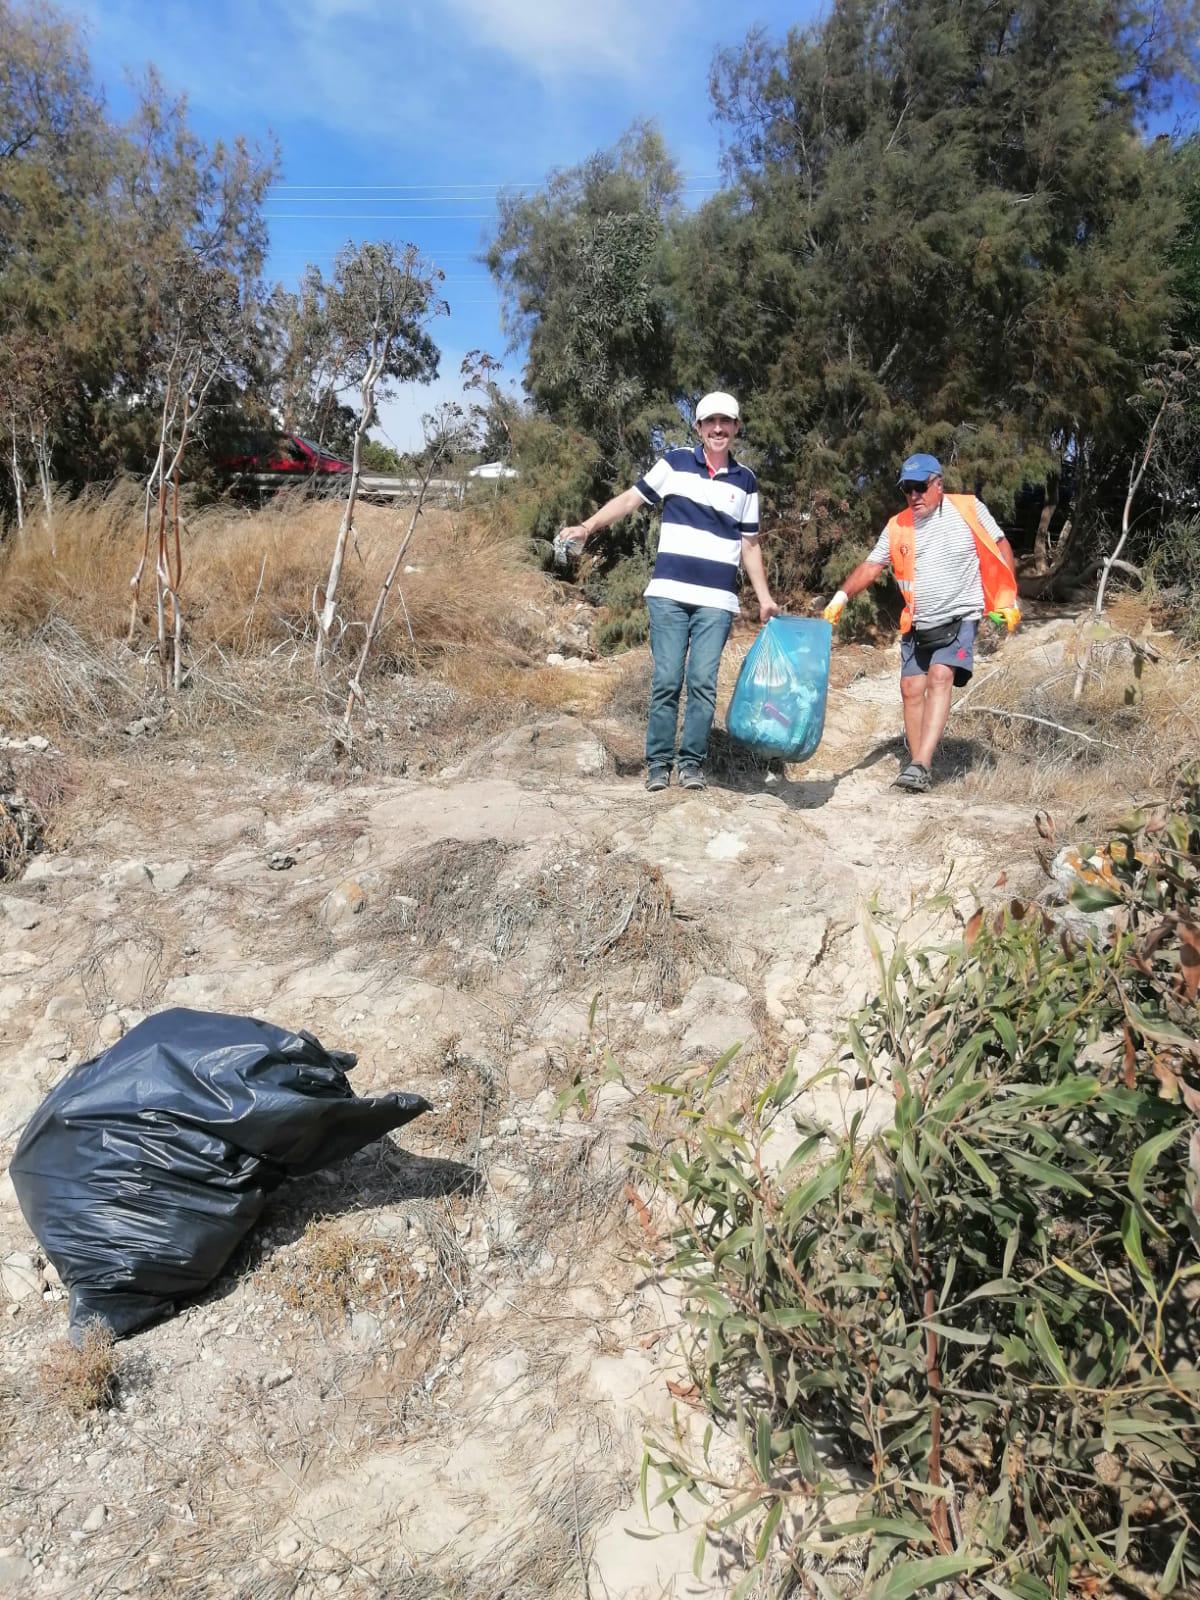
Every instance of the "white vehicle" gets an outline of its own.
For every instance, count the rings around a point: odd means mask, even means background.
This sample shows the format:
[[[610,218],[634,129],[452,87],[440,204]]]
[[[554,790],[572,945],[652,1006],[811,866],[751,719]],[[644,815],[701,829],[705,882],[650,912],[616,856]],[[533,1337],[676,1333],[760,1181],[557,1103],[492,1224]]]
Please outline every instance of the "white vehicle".
[[[494,480],[503,479],[507,480],[516,479],[519,475],[517,470],[500,461],[496,461],[471,468],[468,472],[468,477],[474,479]]]

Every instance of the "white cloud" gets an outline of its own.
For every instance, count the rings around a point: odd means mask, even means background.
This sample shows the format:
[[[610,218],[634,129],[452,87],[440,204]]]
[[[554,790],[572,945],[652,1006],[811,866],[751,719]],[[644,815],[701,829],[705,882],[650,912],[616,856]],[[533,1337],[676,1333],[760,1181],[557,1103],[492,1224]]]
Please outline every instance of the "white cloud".
[[[570,88],[651,80],[670,37],[681,28],[681,15],[658,0],[612,0],[601,10],[570,0],[447,0],[443,13],[389,0],[313,0],[285,12],[277,0],[242,0],[236,12],[237,49],[229,51],[230,0],[215,0],[215,18],[180,0],[163,0],[160,25],[148,30],[144,0],[75,0],[88,17],[93,39],[108,57],[136,67],[152,56],[173,87],[187,89],[198,103],[244,116],[250,109],[269,120],[301,117],[347,136],[390,142],[408,138],[437,139],[452,148],[475,123],[493,152],[507,145],[516,156],[538,124],[536,97],[525,94],[531,78],[560,94]]]
[[[448,0],[448,6],[468,26],[472,38],[497,50],[541,76],[555,79],[574,74],[631,78],[647,72],[656,42],[680,23],[680,10],[659,4],[637,4],[635,0],[612,0],[600,7],[582,4],[577,0]]]
[[[301,119],[354,138],[381,140],[428,127],[449,127],[451,112],[445,85],[458,75],[455,53],[416,7],[400,13],[386,0],[317,0],[286,12],[275,0],[242,0],[236,15],[237,49],[230,53],[227,0],[216,0],[216,17],[176,0],[165,0],[157,26],[149,30],[143,0],[77,0],[88,21],[91,38],[115,83],[124,67],[138,72],[152,58],[172,90],[184,90],[195,104],[244,119],[248,112],[267,121]]]

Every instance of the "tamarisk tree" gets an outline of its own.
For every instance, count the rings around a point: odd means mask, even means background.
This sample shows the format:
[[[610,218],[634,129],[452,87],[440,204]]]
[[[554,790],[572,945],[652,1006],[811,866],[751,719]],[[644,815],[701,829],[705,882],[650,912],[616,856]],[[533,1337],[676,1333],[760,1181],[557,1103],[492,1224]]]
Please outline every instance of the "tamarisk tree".
[[[448,309],[436,292],[444,274],[422,258],[415,246],[384,242],[345,247],[338,255],[328,282],[315,266],[307,272],[301,293],[306,310],[302,325],[313,346],[308,357],[313,369],[326,374],[338,391],[357,390],[357,406],[351,456],[352,468],[326,585],[313,594],[313,611],[317,626],[315,665],[320,671],[330,651],[330,638],[338,615],[338,597],[347,546],[353,531],[367,432],[375,417],[376,404],[399,382],[429,382],[437,376],[438,351],[429,334],[427,322]]]

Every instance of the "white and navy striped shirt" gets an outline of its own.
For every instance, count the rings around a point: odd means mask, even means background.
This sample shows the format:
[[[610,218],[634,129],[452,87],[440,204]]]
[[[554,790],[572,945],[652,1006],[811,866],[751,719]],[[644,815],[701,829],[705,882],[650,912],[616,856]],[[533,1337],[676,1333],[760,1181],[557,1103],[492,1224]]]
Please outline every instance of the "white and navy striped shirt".
[[[711,475],[701,445],[693,449],[671,449],[633,487],[649,505],[662,508],[662,524],[655,568],[644,595],[739,612],[736,585],[743,537],[759,534],[759,501],[755,473],[729,456],[728,465]]]
[[[984,596],[977,549],[971,528],[959,511],[944,497],[934,511],[914,519],[915,545],[915,624],[923,628],[932,628],[957,618],[980,620],[983,612]],[[1006,537],[987,507],[976,497],[975,510],[983,526],[997,541]],[[872,564],[890,566],[890,544],[886,527],[867,559]]]

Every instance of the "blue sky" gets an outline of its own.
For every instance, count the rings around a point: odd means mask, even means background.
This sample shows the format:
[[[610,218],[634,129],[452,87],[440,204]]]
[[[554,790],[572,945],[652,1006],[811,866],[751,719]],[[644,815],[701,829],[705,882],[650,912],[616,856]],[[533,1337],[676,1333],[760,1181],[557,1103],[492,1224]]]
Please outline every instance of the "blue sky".
[[[171,89],[188,95],[193,125],[207,140],[239,134],[280,145],[283,169],[267,208],[271,227],[270,275],[291,285],[310,259],[325,268],[347,238],[412,241],[444,270],[451,313],[433,329],[443,355],[438,383],[411,390],[381,410],[386,434],[401,449],[420,443],[420,415],[441,399],[459,397],[458,368],[464,352],[479,347],[504,355],[496,295],[485,268],[473,259],[490,233],[498,189],[538,185],[548,172],[612,144],[636,117],[654,118],[686,177],[688,200],[698,203],[719,184],[720,143],[706,88],[714,50],[741,42],[756,25],[777,38],[818,14],[816,0],[730,0],[709,8],[636,0],[442,0],[437,7],[403,0],[317,0],[286,7],[269,0],[155,0],[63,0],[83,20],[94,67],[118,115],[130,104],[126,78],[153,62]],[[509,359],[508,375],[519,378],[520,358]]]

